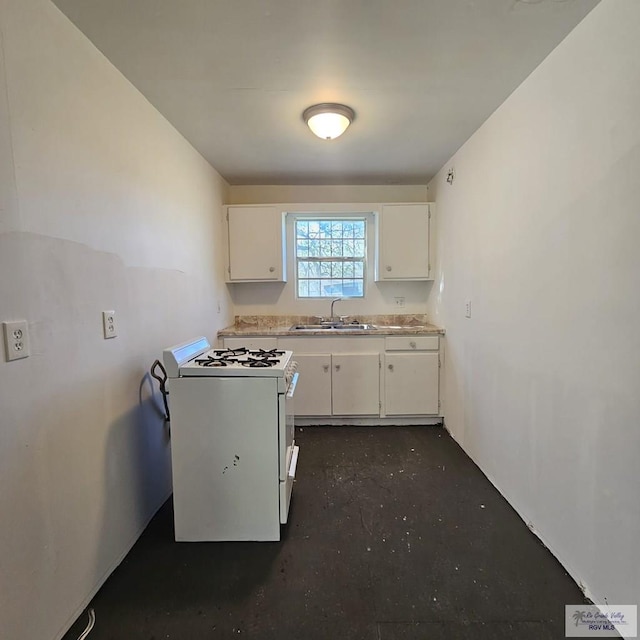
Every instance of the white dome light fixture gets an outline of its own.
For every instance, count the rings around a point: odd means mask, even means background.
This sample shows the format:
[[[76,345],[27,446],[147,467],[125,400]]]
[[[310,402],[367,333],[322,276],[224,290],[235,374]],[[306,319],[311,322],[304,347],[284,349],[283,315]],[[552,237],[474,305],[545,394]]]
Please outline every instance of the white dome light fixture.
[[[320,138],[327,140],[331,140],[341,136],[355,118],[355,114],[354,110],[345,105],[333,103],[323,103],[308,107],[303,113],[303,118],[306,123],[314,134]]]

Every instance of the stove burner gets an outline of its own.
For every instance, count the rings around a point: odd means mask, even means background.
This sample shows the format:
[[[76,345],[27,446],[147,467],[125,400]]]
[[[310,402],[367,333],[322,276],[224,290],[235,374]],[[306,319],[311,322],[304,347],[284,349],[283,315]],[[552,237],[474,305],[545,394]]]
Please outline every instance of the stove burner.
[[[210,355],[205,358],[200,358],[195,360],[196,363],[202,366],[207,367],[224,367],[231,363],[239,362],[239,360],[235,358],[215,358]]]
[[[280,356],[284,355],[284,351],[275,349],[266,350],[264,349],[251,350],[243,347],[232,349],[216,349],[204,358],[199,358],[195,359],[195,363],[204,367],[225,367],[229,365],[236,364],[252,368],[263,368],[275,366],[279,363]]]
[[[253,355],[261,357],[263,356],[270,357],[278,357],[284,355],[284,350],[278,350],[274,348],[269,350],[261,349],[254,350],[252,351],[248,351],[249,355]]]
[[[274,366],[278,364],[279,360],[278,359],[260,358],[256,358],[250,357],[246,360],[240,361],[243,366],[255,368],[264,368]]]

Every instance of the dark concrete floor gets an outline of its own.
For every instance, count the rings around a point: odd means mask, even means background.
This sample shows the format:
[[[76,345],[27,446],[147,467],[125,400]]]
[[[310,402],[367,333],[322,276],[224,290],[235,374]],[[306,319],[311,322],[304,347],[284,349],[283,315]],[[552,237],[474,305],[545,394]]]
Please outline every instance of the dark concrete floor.
[[[263,640],[418,640],[540,640],[564,638],[564,605],[587,602],[578,587],[472,462],[441,427],[306,427],[297,431],[300,454],[289,522],[279,543],[174,543],[171,500],[163,506],[135,546],[93,600],[97,620],[88,640],[131,640],[247,638]],[[83,613],[64,639],[75,640],[86,626],[87,616]]]

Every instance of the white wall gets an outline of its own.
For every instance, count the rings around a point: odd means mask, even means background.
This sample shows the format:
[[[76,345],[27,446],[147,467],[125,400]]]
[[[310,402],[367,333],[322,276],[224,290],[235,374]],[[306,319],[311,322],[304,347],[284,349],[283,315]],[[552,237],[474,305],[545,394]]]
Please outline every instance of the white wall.
[[[60,637],[129,548],[170,491],[169,439],[161,415],[161,402],[146,373],[163,348],[197,334],[214,338],[217,329],[231,322],[230,302],[222,274],[220,205],[227,199],[227,184],[71,24],[48,0],[0,0],[0,320],[27,318],[31,335],[31,358],[14,362],[0,361],[0,636],[5,640],[39,640]],[[101,310],[116,309],[120,336],[109,341],[102,339]]]
[[[438,214],[438,277],[428,306],[434,321],[446,327],[445,400],[446,426],[595,601],[622,604],[640,603],[640,466],[640,298],[638,285],[640,269],[640,4],[635,0],[603,0],[451,159],[430,185],[430,199],[436,199]],[[472,319],[464,319],[464,300],[472,299]],[[447,168],[454,166],[456,178],[452,186],[445,182]]]
[[[228,203],[233,204],[267,204],[290,203],[293,211],[306,211],[310,209],[306,204],[320,203],[330,205],[317,210],[341,210],[336,204],[345,204],[341,211],[371,212],[371,203],[394,202],[423,202],[427,200],[427,185],[329,185],[325,186],[293,185],[230,186]],[[294,273],[292,258],[292,238],[291,221],[287,229],[288,247],[288,280],[286,284],[270,283],[245,283],[229,285],[236,315],[268,314],[279,315],[329,315],[329,300],[296,300]],[[424,314],[433,282],[397,282],[375,283],[373,277],[374,243],[375,235],[371,227],[368,239],[368,261],[369,267],[364,299],[345,300],[334,308],[341,315],[362,315],[408,313]],[[399,296],[405,298],[405,307],[396,307],[395,298]],[[360,203],[368,203],[369,207],[364,206]]]
[[[427,185],[231,185],[229,189],[228,204],[252,204],[288,202],[325,203],[386,202],[422,202],[427,200]]]

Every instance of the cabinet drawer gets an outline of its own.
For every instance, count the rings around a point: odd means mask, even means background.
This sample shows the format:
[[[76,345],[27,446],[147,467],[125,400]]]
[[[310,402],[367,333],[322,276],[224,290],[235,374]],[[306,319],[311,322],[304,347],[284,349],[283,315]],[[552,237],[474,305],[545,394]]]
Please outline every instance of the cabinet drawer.
[[[438,350],[439,346],[439,336],[394,336],[385,338],[385,351],[421,351]]]

